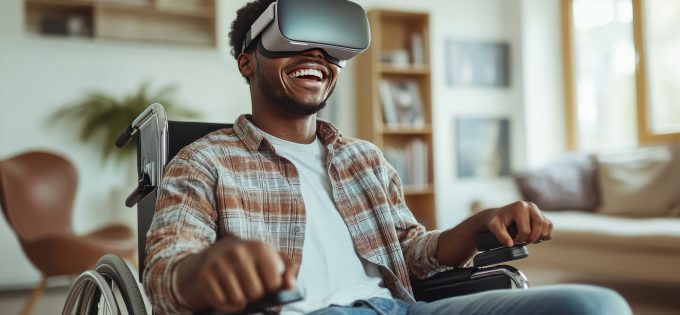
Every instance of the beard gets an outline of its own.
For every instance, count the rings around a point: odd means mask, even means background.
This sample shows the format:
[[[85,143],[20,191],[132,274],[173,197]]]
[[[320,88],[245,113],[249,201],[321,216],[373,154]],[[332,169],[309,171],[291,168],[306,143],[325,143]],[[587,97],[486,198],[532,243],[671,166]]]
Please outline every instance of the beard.
[[[321,110],[326,106],[328,97],[318,104],[317,105],[303,104],[296,101],[288,95],[280,90],[277,91],[270,87],[265,86],[269,84],[263,84],[264,89],[262,92],[270,99],[280,106],[281,109],[287,113],[302,116],[307,116],[315,114]]]
[[[333,86],[324,100],[318,104],[304,104],[296,101],[280,87],[275,87],[271,81],[262,79],[257,81],[258,87],[262,93],[280,107],[284,112],[300,116],[307,116],[315,114],[327,106],[327,101],[334,91],[335,86]],[[256,69],[259,78],[266,78],[266,75],[262,72],[260,66]]]

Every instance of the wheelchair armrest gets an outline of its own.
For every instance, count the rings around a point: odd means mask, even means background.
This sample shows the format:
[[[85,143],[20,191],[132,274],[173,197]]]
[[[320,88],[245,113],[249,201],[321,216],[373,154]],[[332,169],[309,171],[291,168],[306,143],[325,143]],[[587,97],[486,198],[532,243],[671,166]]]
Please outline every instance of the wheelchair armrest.
[[[529,255],[525,244],[517,244],[512,247],[506,247],[498,242],[496,236],[488,230],[476,236],[476,245],[478,252],[473,259],[475,267],[459,268],[437,274],[426,280],[411,279],[416,300],[428,302],[444,298],[480,292],[495,289],[506,289],[511,288],[513,284],[518,288],[524,289],[528,288],[528,282],[525,276],[512,266],[504,265],[489,266],[500,263],[525,258]],[[512,238],[517,234],[517,227],[513,222],[508,228],[508,232]]]
[[[273,307],[287,304],[302,300],[304,297],[298,289],[292,289],[288,290],[281,290],[268,295],[258,301],[248,304],[244,310],[233,315],[246,315],[251,314],[266,313],[266,309]],[[203,315],[218,315],[222,313],[212,311],[201,313]]]
[[[511,288],[510,280],[506,277],[501,275],[495,275],[473,279],[473,274],[479,269],[474,266],[469,268],[460,268],[439,273],[425,280],[411,279],[415,299],[419,301],[429,302],[450,297],[470,294],[495,289]]]
[[[496,289],[507,289],[512,288],[513,283],[517,288],[523,289],[528,288],[528,282],[525,276],[519,271],[512,266],[504,265],[496,265],[498,266],[480,268],[480,267],[459,268],[439,273],[425,280],[415,279],[411,279],[413,289],[416,300],[428,302],[450,297],[464,295]]]

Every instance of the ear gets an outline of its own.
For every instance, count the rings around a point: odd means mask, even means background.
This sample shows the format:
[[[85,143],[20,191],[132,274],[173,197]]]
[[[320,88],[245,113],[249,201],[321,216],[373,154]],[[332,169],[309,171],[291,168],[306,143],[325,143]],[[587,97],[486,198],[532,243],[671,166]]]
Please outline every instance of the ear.
[[[254,73],[256,65],[256,61],[252,53],[242,53],[238,56],[237,60],[239,71],[242,75],[242,76],[246,78],[250,78]]]

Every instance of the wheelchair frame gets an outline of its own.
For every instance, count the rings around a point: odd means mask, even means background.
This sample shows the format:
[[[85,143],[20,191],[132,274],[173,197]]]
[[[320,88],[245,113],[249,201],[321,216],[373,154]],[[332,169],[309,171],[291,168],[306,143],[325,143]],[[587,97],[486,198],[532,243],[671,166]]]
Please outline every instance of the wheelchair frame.
[[[126,199],[125,203],[129,208],[137,204],[138,228],[139,280],[141,283],[144,269],[146,237],[154,212],[158,186],[161,181],[164,166],[185,146],[212,131],[231,126],[230,124],[198,123],[169,121],[162,104],[154,103],[141,113],[118,137],[115,142],[116,146],[121,148],[127,144],[135,137],[137,142],[137,163],[138,185]],[[529,285],[528,280],[522,272],[509,265],[496,265],[459,268],[437,274],[426,280],[411,279],[416,300],[428,302],[447,297],[474,293],[493,289],[512,288],[513,283],[517,289],[527,289]],[[129,282],[130,277],[110,275],[130,273],[129,268],[116,264],[117,268],[108,268],[109,273],[103,275],[90,271],[84,272],[76,281],[71,289],[64,311],[74,309],[73,305],[95,310],[99,299],[97,292],[101,292],[105,302],[109,304],[115,301],[106,291],[105,284],[112,284],[111,277],[119,280],[124,279]],[[250,304],[242,314],[248,314],[262,310],[266,304],[258,300],[256,310]],[[127,293],[142,296],[136,287],[127,291]],[[170,135],[181,137],[180,141],[170,141]],[[126,298],[126,305],[129,300],[137,300],[137,297]],[[100,290],[93,290],[93,282]],[[183,128],[188,128],[188,131],[177,132]],[[78,298],[72,297],[72,290],[74,296],[82,296]],[[107,261],[114,260],[109,257]]]

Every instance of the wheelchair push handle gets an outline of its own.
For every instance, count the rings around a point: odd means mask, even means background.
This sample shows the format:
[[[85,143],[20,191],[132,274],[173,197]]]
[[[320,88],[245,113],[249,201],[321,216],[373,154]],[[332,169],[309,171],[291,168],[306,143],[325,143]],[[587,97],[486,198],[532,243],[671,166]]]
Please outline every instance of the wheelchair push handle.
[[[167,129],[167,120],[165,110],[161,104],[157,103],[153,103],[134,119],[133,122],[121,131],[115,141],[115,145],[119,148],[123,148],[139,131],[139,129],[151,119],[156,119],[157,122],[162,122]]]
[[[122,148],[126,146],[130,141],[135,134],[136,134],[137,130],[130,124],[121,131],[117,137],[115,141],[115,144],[117,148]]]

